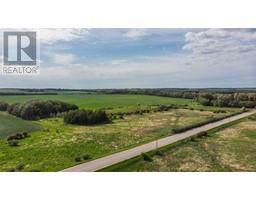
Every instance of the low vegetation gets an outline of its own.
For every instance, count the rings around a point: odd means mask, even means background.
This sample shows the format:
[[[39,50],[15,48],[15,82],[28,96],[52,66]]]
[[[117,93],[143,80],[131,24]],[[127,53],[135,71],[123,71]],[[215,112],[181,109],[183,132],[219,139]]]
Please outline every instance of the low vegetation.
[[[181,133],[188,130],[195,128],[211,123],[221,120],[222,120],[229,117],[239,114],[243,113],[245,111],[240,111],[238,112],[229,114],[229,115],[222,116],[211,118],[205,121],[196,123],[191,125],[186,126],[173,129],[173,133],[178,134],[176,133]]]
[[[183,109],[172,109],[168,111],[160,112],[146,113],[142,115],[125,115],[123,119],[117,119],[112,121],[112,123],[103,124],[99,126],[82,126],[64,123],[62,118],[50,118],[37,121],[43,129],[30,133],[30,137],[22,140],[18,140],[18,145],[16,148],[9,146],[5,139],[0,140],[0,171],[8,171],[15,168],[20,163],[24,163],[24,171],[56,171],[76,165],[79,162],[86,162],[91,159],[94,159],[136,146],[150,141],[170,135],[173,128],[181,127],[207,120],[213,116],[219,116],[226,115],[226,113],[215,113],[207,111],[202,111]],[[80,157],[81,161],[75,161],[76,156]],[[85,155],[90,155],[89,159],[84,158]],[[22,120],[12,116],[15,119]]]
[[[189,139],[167,146],[161,149],[165,156],[160,156],[153,152],[147,153],[153,160],[150,162],[146,162],[138,157],[129,160],[110,167],[103,170],[104,171],[164,171],[196,171],[200,172],[227,171],[252,171],[252,172],[256,171],[256,154],[254,153],[256,149],[255,145],[256,141],[256,125],[255,123],[256,115],[234,122],[228,125],[205,132],[200,133],[198,136],[194,136]]]

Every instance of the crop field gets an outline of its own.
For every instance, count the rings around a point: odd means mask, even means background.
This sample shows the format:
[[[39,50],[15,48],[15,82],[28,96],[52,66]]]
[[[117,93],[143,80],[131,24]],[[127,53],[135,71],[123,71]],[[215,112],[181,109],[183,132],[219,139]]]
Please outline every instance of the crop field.
[[[66,102],[75,104],[81,108],[93,109],[104,108],[132,107],[137,107],[138,105],[142,105],[147,106],[145,105],[166,104],[175,104],[177,105],[190,104],[192,101],[188,99],[175,98],[165,97],[150,96],[144,95],[122,95],[110,94],[112,95],[104,94],[61,94],[57,95],[28,95],[6,96],[0,96],[0,101],[11,103],[25,102],[25,101],[33,99],[54,100],[58,100]]]
[[[7,102],[11,104],[16,103],[24,102],[30,100],[42,99],[43,100],[58,100],[69,103],[76,104],[79,108],[84,109],[104,109],[109,112],[113,113],[118,112],[128,112],[132,111],[146,108],[155,105],[168,105],[172,104],[177,106],[190,108],[198,110],[214,111],[218,110],[222,110],[234,112],[240,109],[235,108],[220,108],[212,106],[203,106],[194,101],[190,99],[178,98],[141,95],[117,94],[59,94],[57,95],[28,95],[0,96],[0,101]]]
[[[206,171],[256,171],[256,145],[255,147],[256,139],[256,116],[241,120],[237,123],[230,124],[230,126],[226,126],[222,128],[213,129],[208,136],[185,141],[162,149],[164,156],[158,156],[153,153],[151,153],[153,161],[151,162],[144,161],[139,157],[135,158],[105,169],[105,171],[197,171],[201,172]]]
[[[3,112],[0,112],[0,138],[4,138],[8,136],[17,132],[30,132],[38,130],[41,126],[37,123],[36,122],[26,121],[15,117]]]
[[[57,171],[89,160],[94,159],[138,145],[170,134],[173,128],[181,127],[203,121],[213,117],[226,115],[222,113],[215,113],[207,111],[200,111],[185,109],[174,109],[169,111],[151,113],[140,115],[129,115],[124,117],[124,119],[118,119],[108,124],[93,126],[88,126],[68,125],[64,123],[62,118],[51,118],[38,121],[43,129],[33,132],[28,138],[21,140],[18,147],[12,147],[7,144],[6,140],[0,139],[0,171],[9,171],[14,169],[20,165],[24,166],[24,171]],[[87,160],[75,161],[75,157],[82,157],[86,154]]]

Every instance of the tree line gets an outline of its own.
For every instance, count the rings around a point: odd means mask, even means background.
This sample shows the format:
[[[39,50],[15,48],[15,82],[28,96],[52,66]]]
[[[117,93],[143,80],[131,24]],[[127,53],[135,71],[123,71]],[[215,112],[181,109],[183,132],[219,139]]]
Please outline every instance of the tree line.
[[[64,117],[64,121],[65,123],[83,125],[91,125],[102,124],[110,122],[110,120],[106,112],[102,110],[94,110],[96,111],[90,110],[73,110],[75,111],[70,111],[65,114]]]
[[[54,116],[58,113],[60,113],[78,109],[78,108],[75,104],[71,104],[59,101],[53,100],[32,100],[22,103],[15,103],[10,105],[6,103],[2,102],[0,102],[0,110],[5,111],[9,112],[8,113],[26,120],[37,120],[50,117],[50,116]]]

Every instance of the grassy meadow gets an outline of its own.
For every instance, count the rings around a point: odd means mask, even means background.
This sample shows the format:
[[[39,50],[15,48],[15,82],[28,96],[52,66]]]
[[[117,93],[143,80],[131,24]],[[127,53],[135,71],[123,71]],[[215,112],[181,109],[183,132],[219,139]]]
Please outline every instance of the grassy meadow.
[[[137,157],[108,168],[103,170],[106,171],[167,171],[165,172],[174,171],[188,172],[195,171],[200,172],[207,171],[205,172],[220,171],[256,171],[256,145],[255,147],[256,139],[256,116],[250,117],[220,128],[213,129],[208,136],[180,142],[162,149],[164,156],[158,156],[151,152],[153,161],[151,162],[143,161],[141,157]]]
[[[24,171],[57,171],[89,160],[83,160],[77,163],[74,159],[78,156],[82,157],[89,154],[91,160],[138,145],[162,137],[172,134],[171,131],[174,128],[180,127],[206,120],[215,116],[221,116],[226,114],[218,114],[207,111],[201,111],[185,109],[174,109],[169,111],[163,112],[150,113],[141,115],[129,115],[124,117],[124,119],[118,119],[109,124],[93,126],[81,126],[64,124],[62,118],[51,118],[37,121],[43,128],[30,134],[30,137],[20,141],[19,146],[15,147],[10,147],[4,139],[0,140],[0,171],[10,171],[20,165],[24,165]]]

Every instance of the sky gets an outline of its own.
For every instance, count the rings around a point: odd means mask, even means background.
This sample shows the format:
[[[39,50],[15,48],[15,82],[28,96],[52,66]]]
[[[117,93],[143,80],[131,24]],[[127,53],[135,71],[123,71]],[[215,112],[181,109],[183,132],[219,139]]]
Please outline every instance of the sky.
[[[107,88],[197,88],[256,87],[256,29],[39,29],[40,53],[40,75],[30,76],[13,76],[0,75],[0,88],[69,88],[84,89]],[[2,46],[2,36],[0,36],[0,42]]]

